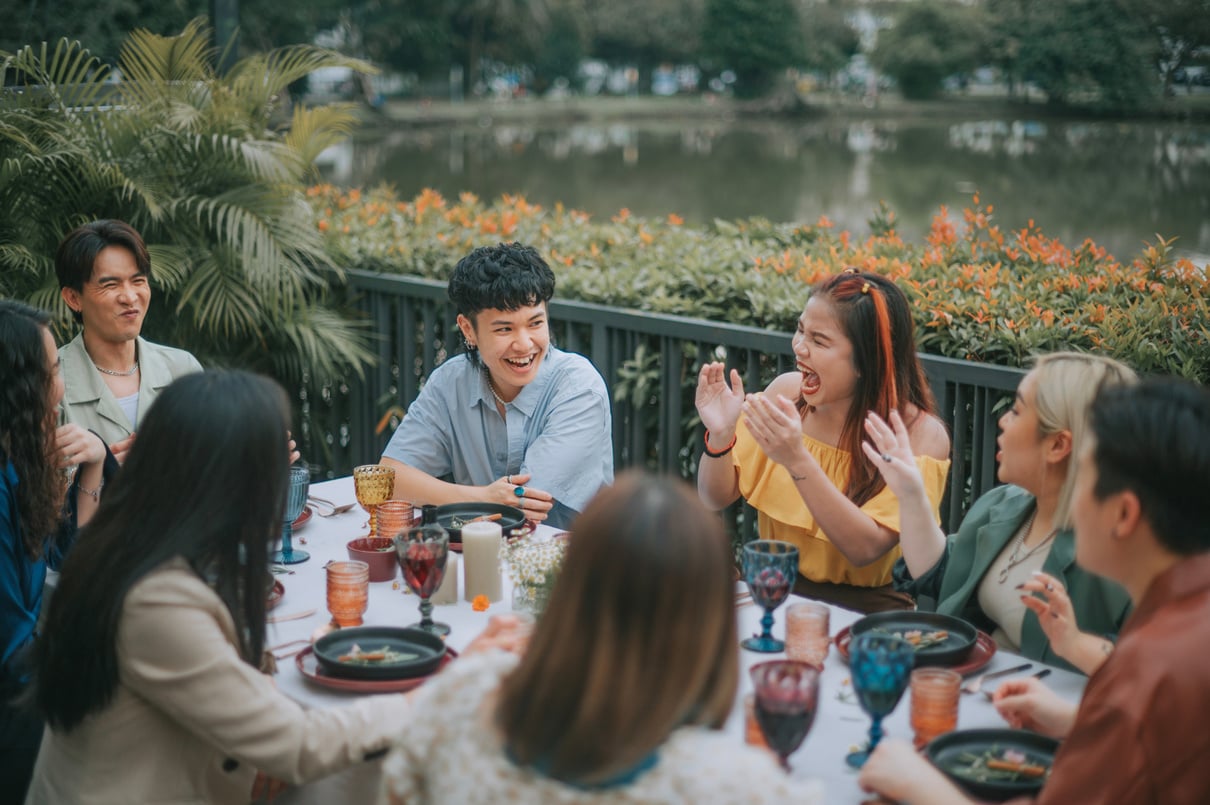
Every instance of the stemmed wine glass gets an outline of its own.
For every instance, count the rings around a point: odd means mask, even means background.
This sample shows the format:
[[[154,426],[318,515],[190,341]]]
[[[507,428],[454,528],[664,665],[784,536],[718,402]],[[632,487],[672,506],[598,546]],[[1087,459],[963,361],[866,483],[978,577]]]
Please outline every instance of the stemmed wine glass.
[[[798,570],[798,549],[785,541],[759,540],[743,545],[742,561],[744,576],[754,601],[766,610],[761,622],[763,631],[759,636],[755,635],[742,641],[740,646],[753,652],[774,653],[784,651],[785,643],[773,637],[771,631],[774,620],[772,613],[789,595]]]
[[[882,719],[894,710],[907,687],[915,660],[915,648],[908,641],[891,634],[876,634],[866,633],[854,638],[850,645],[850,667],[853,689],[862,708],[872,718],[868,748],[850,753],[845,758],[850,767],[861,768],[884,735],[881,726]]]
[[[353,475],[356,499],[369,516],[368,523],[361,526],[370,528],[368,536],[372,538],[376,536],[375,508],[390,498],[394,488],[395,472],[393,468],[380,465],[361,465],[354,468]]]
[[[420,606],[421,622],[415,627],[436,635],[447,635],[451,632],[450,625],[433,621],[431,616],[433,605],[430,599],[443,580],[449,551],[448,532],[435,522],[414,527],[395,537],[395,551],[408,587],[421,598]]]
[[[791,660],[776,660],[755,665],[749,670],[755,689],[754,714],[768,745],[778,756],[783,769],[789,771],[788,757],[800,746],[812,726],[818,704],[819,681],[820,669],[807,663]]]
[[[308,467],[301,465],[294,465],[289,468],[290,477],[286,505],[283,515],[283,523],[281,541],[281,550],[275,551],[272,558],[275,563],[284,564],[294,564],[307,561],[311,556],[308,552],[301,550],[294,550],[292,544],[292,527],[294,522],[304,510],[309,489],[310,471]]]

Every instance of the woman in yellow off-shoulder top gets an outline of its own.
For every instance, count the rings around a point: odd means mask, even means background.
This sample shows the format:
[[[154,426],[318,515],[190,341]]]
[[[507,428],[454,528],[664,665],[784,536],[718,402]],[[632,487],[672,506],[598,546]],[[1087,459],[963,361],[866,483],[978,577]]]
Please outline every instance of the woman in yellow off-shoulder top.
[[[891,570],[900,554],[898,501],[861,449],[865,420],[871,410],[883,417],[895,409],[905,421],[932,511],[938,511],[949,466],[950,440],[945,426],[934,413],[935,405],[916,352],[908,301],[894,283],[879,274],[849,270],[826,280],[814,289],[797,324],[793,342],[798,371],[778,376],[763,393],[745,395],[739,373],[716,362],[702,366],[695,403],[706,429],[706,449],[699,464],[698,489],[704,503],[720,510],[742,495],[758,511],[760,537],[788,541],[798,546],[800,563],[795,592],[864,612],[910,608],[913,600],[891,588]]]

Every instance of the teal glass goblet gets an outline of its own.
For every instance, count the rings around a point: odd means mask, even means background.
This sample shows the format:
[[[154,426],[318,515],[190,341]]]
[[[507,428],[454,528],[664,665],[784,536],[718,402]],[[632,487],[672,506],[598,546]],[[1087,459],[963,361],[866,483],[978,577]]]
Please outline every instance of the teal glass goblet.
[[[915,659],[915,647],[907,641],[894,635],[865,633],[854,638],[850,645],[850,668],[852,685],[859,704],[872,719],[868,748],[849,753],[846,757],[847,764],[854,768],[862,767],[883,736],[881,721],[894,710],[908,686]]]
[[[286,505],[283,515],[282,548],[273,553],[272,561],[279,564],[294,564],[307,561],[311,556],[307,551],[294,550],[292,544],[292,524],[304,510],[309,489],[310,471],[308,467],[301,465],[292,465],[290,469],[290,477]]]
[[[761,622],[763,632],[741,641],[742,648],[761,653],[774,653],[784,651],[785,643],[772,637],[773,612],[789,595],[797,575],[798,563],[798,549],[790,543],[770,540],[759,540],[743,545],[742,564],[744,578],[748,585],[754,602],[766,610]]]

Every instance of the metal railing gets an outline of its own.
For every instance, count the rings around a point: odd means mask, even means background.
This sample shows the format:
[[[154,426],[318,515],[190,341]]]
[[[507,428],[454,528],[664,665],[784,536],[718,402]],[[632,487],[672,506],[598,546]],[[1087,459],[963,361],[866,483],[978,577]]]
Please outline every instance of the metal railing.
[[[762,389],[772,377],[795,367],[788,334],[697,319],[621,309],[577,301],[555,300],[550,305],[552,336],[561,348],[587,355],[601,373],[611,392],[615,467],[643,466],[692,478],[704,433],[692,404],[698,369],[707,360],[722,360],[740,371],[747,389]],[[424,380],[437,365],[460,350],[462,339],[442,281],[353,270],[347,274],[348,303],[366,316],[375,333],[376,364],[363,379],[303,392],[304,447],[332,475],[348,474],[355,464],[377,461],[401,413],[416,396]],[[943,418],[951,430],[953,464],[942,509],[943,525],[956,527],[970,502],[995,484],[996,412],[1014,391],[1024,371],[928,355],[921,356]],[[741,538],[755,535],[755,517],[740,504],[728,513]]]

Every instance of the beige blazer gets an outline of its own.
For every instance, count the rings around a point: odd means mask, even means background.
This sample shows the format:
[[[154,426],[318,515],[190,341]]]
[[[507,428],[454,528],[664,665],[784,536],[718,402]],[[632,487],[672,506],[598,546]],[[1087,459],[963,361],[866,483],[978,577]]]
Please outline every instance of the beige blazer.
[[[59,350],[65,393],[60,408],[63,424],[75,423],[94,431],[109,445],[124,438],[134,432],[135,424],[130,422],[85,350],[81,333]],[[151,343],[140,337],[137,341],[137,353],[140,369],[138,416],[140,420],[162,390],[178,377],[203,370],[200,364],[189,352]]]
[[[346,706],[306,710],[277,690],[271,679],[240,659],[235,645],[233,621],[219,597],[179,558],[148,575],[134,586],[124,602],[117,642],[120,683],[110,704],[66,734],[46,729],[26,804],[248,803],[256,769],[297,785],[362,762],[367,753],[386,748],[405,723],[409,703],[401,694],[361,698]]]

